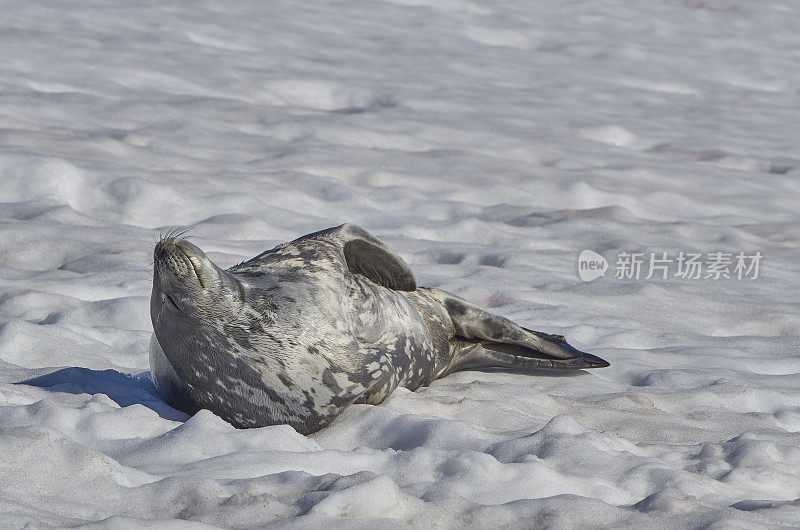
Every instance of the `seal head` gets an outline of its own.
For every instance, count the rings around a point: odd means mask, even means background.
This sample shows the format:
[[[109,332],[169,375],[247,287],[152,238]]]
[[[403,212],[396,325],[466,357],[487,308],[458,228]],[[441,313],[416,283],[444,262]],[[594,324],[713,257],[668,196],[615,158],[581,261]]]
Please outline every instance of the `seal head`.
[[[214,333],[217,323],[233,320],[243,304],[243,288],[236,277],[219,268],[197,247],[184,239],[169,237],[159,241],[154,250],[154,276],[150,305],[154,334],[151,340],[150,355],[151,371],[155,385],[166,401],[179,410],[193,413],[201,408],[190,389],[177,373],[164,353],[161,344],[169,344],[171,351],[185,355],[193,355],[188,349],[174,347],[190,340],[190,337],[205,333]],[[180,358],[175,358],[176,364],[187,364]]]

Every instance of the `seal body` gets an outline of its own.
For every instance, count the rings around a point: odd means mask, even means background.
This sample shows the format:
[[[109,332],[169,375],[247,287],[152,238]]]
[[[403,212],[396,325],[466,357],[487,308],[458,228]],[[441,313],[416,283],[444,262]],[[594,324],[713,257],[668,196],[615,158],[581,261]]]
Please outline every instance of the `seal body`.
[[[150,355],[151,370],[156,387],[169,404],[190,414],[205,407],[239,428],[287,423],[303,434],[325,427],[352,402],[381,403],[398,385],[414,390],[456,370],[486,366],[513,368],[580,368],[606,366],[606,361],[571,348],[561,337],[527,330],[444,291],[418,287],[410,268],[397,254],[359,227],[347,223],[279,246],[227,270],[220,270],[198,247],[179,237],[166,237],[156,245],[151,313],[154,330]]]

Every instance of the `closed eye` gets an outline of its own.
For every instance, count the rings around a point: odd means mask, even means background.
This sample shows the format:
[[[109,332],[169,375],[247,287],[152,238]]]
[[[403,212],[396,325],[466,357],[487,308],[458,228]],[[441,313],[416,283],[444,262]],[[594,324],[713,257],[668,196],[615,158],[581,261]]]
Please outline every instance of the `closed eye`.
[[[177,304],[173,298],[168,294],[164,293],[164,298],[165,304],[171,308],[171,309],[176,311],[180,311],[180,310]]]

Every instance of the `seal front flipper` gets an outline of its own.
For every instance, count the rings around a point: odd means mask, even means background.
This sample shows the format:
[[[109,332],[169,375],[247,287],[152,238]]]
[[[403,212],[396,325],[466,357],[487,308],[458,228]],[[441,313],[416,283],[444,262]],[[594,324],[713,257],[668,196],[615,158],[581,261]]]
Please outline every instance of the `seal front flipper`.
[[[348,269],[353,273],[361,274],[375,283],[396,291],[414,291],[417,287],[414,275],[408,264],[388,246],[357,225],[351,223],[348,223],[305,236],[300,239],[320,239],[334,242],[341,246]]]

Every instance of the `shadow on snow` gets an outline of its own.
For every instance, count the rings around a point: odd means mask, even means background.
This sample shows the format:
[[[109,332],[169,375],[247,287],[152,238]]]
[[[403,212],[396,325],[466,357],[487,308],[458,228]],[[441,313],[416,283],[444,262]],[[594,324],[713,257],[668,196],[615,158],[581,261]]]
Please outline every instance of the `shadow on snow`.
[[[102,370],[95,370],[79,367],[68,367],[40,376],[35,377],[15,383],[39,387],[55,392],[62,392],[74,394],[104,394],[122,407],[139,404],[149,408],[165,419],[176,421],[187,421],[189,415],[171,407],[159,397],[150,375],[149,371],[134,375],[122,373],[112,369]],[[524,373],[529,375],[555,377],[572,377],[583,374],[584,370],[555,370],[533,369],[525,370],[487,367],[474,370],[489,373]]]
[[[18,382],[17,384],[23,384],[44,388],[51,391],[75,394],[104,394],[122,407],[139,404],[149,408],[163,418],[176,421],[184,421],[188,419],[188,415],[169,406],[160,398],[150,376],[150,372],[145,372],[135,375],[125,374],[112,369],[104,370],[95,370],[79,367],[68,367],[40,376]]]

